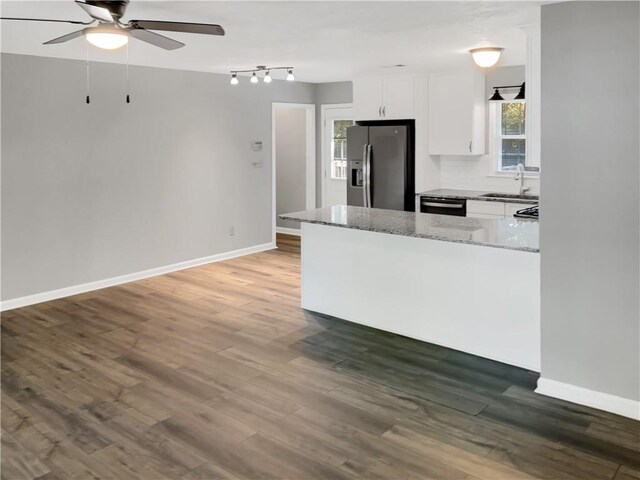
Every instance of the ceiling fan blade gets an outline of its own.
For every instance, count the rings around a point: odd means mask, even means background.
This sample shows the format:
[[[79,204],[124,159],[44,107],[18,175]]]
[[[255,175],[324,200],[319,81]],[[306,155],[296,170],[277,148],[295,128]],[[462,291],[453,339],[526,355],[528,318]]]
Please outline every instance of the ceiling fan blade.
[[[128,23],[133,26],[151,30],[170,31],[177,32],[203,34],[214,35],[225,35],[225,30],[219,25],[211,24],[180,22],[145,20],[133,20]]]
[[[106,8],[93,5],[77,0],[74,2],[79,6],[88,14],[95,19],[105,22],[113,23],[115,21],[110,11]]]
[[[84,25],[88,25],[94,22],[93,20],[86,22],[77,21],[69,20],[47,19],[24,18],[6,17],[0,17],[0,20],[28,21],[43,22],[51,22],[64,23]]]
[[[82,30],[76,31],[69,34],[67,34],[63,36],[55,38],[46,42],[44,42],[44,45],[52,44],[56,44],[63,43],[83,35],[84,29]]]
[[[167,50],[174,50],[182,47],[186,44],[183,43],[164,36],[141,28],[133,28],[128,31],[134,38],[164,49]]]

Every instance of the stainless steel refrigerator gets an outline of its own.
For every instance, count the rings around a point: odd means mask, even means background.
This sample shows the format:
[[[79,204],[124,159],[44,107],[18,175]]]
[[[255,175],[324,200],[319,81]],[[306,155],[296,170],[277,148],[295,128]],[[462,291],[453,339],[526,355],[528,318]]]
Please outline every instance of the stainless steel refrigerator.
[[[385,122],[360,122],[355,126],[347,128],[347,162],[348,168],[347,191],[347,205],[409,211],[415,211],[415,197],[414,125],[414,121]]]

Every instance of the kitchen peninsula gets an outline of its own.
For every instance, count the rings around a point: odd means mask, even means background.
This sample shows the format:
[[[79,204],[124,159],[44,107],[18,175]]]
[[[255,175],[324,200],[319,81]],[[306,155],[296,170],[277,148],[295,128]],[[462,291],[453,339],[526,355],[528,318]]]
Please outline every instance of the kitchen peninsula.
[[[281,215],[280,218],[302,222],[302,307],[306,309],[533,370],[540,371],[540,317],[538,221],[512,218],[500,219],[481,219],[348,206],[331,207]]]

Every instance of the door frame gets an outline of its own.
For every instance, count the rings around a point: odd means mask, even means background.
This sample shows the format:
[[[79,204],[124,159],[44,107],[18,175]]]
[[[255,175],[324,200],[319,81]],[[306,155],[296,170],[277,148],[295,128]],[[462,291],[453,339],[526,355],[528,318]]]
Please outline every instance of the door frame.
[[[284,108],[304,108],[306,115],[306,140],[305,171],[306,175],[305,186],[306,210],[313,209],[316,207],[316,104],[303,103],[272,102],[271,115],[271,162],[272,218],[272,241],[275,246],[276,242],[277,225],[276,182],[276,170],[277,166],[276,155],[276,110]],[[295,234],[295,232],[286,232],[291,233]]]
[[[322,207],[326,206],[327,192],[327,186],[330,179],[328,174],[331,166],[327,157],[327,153],[331,151],[331,139],[330,131],[327,127],[327,114],[329,110],[350,109],[351,114],[343,117],[333,117],[332,119],[355,119],[355,113],[353,109],[353,103],[342,103],[340,104],[321,104],[321,156],[320,160],[321,176],[321,205]]]

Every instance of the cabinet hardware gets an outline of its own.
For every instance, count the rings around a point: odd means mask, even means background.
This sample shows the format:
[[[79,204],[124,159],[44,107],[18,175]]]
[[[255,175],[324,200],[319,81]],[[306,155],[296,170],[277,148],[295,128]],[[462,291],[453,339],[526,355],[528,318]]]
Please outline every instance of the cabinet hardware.
[[[382,117],[382,108],[380,105],[379,110],[379,117]]]
[[[382,110],[383,117],[386,117],[386,106],[384,106],[383,105]]]
[[[469,152],[472,152],[472,141],[470,141],[469,144]]]

